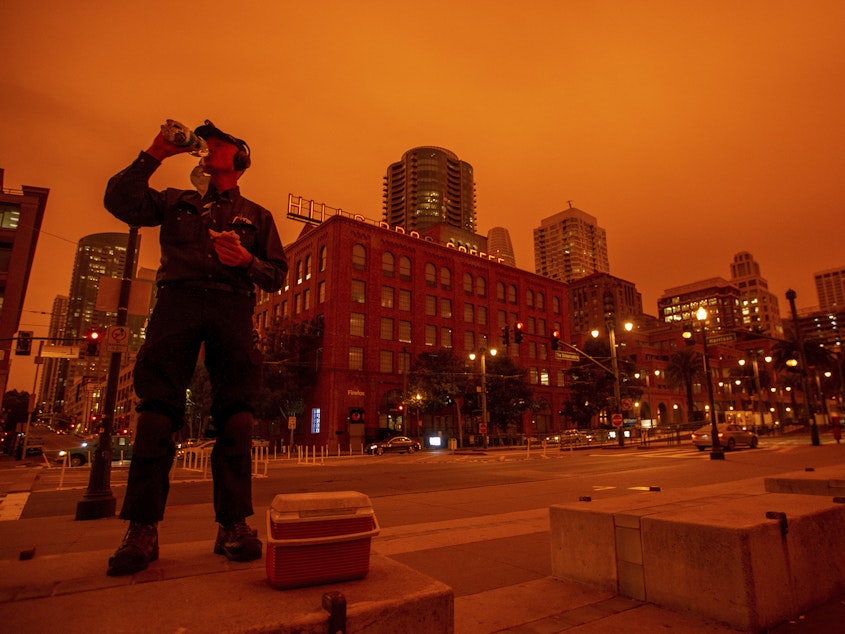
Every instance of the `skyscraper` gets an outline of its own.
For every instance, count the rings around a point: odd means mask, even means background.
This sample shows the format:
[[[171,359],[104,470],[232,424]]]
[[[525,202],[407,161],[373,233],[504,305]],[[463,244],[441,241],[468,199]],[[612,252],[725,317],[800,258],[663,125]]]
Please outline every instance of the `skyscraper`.
[[[842,311],[845,307],[845,266],[835,268],[819,272],[814,274],[814,280],[818,297],[819,307],[821,311]]]
[[[740,252],[735,255],[731,267],[731,283],[740,290],[741,315],[743,328],[777,337],[783,337],[783,327],[780,315],[777,297],[769,291],[767,280],[762,277],[760,271],[760,266],[749,252]]]
[[[390,165],[384,178],[383,196],[385,221],[391,225],[404,227],[408,231],[423,231],[437,224],[446,224],[474,234],[476,227],[475,204],[475,187],[472,165],[461,160],[451,151],[436,147],[417,147],[405,152],[400,161]]]
[[[78,345],[90,329],[104,329],[116,322],[116,312],[105,312],[96,309],[97,296],[101,277],[123,278],[127,252],[128,233],[100,233],[86,236],[79,240],[70,286],[68,301],[67,319],[64,330],[67,345]],[[64,393],[64,388],[69,388],[81,377],[96,380],[106,373],[108,366],[108,356],[102,353],[99,357],[62,360],[58,371],[53,411],[62,412],[65,402],[77,400],[76,395]],[[135,260],[138,261],[136,249]]]
[[[60,377],[59,370],[67,363],[63,364],[61,359],[47,356],[43,361],[43,368],[37,406],[43,414],[51,414],[53,405],[56,401],[57,393],[64,395],[64,376]],[[68,296],[59,295],[54,298],[47,335],[51,343],[60,342],[66,338],[64,330],[67,324],[68,302]]]
[[[487,252],[491,255],[495,255],[499,257],[503,263],[516,267],[515,255],[508,229],[504,227],[493,227],[488,231],[487,238]]]
[[[597,225],[597,218],[574,207],[569,208],[554,215],[541,220],[541,226],[534,229],[535,273],[561,281],[570,282],[594,273],[610,273],[605,230]]]

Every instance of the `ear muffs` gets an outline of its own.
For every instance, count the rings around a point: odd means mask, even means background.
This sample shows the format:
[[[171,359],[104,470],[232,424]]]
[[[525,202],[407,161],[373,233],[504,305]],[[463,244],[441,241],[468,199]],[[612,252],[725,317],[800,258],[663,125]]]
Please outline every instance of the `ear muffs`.
[[[251,164],[250,150],[245,141],[238,139],[237,140],[242,147],[233,157],[233,166],[236,171],[245,171]]]

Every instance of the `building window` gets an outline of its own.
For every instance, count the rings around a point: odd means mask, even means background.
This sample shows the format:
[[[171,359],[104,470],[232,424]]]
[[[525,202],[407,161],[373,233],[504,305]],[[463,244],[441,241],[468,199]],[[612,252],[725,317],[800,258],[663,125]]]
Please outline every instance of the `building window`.
[[[360,347],[350,347],[349,352],[349,369],[361,371],[364,367],[364,348]]]
[[[546,336],[547,332],[546,327],[546,320],[543,318],[537,318],[537,329],[536,333],[540,336]]]
[[[354,244],[352,251],[352,265],[354,270],[366,270],[366,248],[361,244]]]
[[[496,287],[497,296],[497,300],[501,302],[506,302],[505,285],[503,282],[497,282]]]
[[[381,317],[381,339],[386,340],[393,340],[394,336],[394,320],[391,318]]]
[[[302,302],[301,294],[297,293],[294,297],[294,315],[300,314],[302,310],[302,306],[301,302]]]
[[[486,306],[477,306],[476,309],[476,323],[481,326],[487,325],[488,321],[487,316],[487,310]]]
[[[437,327],[433,325],[429,324],[425,326],[425,345],[428,346],[433,347],[437,345]]]
[[[436,286],[436,269],[435,265],[431,263],[427,263],[425,267],[425,281],[426,285],[432,287]]]
[[[517,304],[517,289],[515,285],[508,285],[508,301],[512,304]]]
[[[326,293],[326,281],[320,281],[317,288],[318,290],[318,303],[323,303],[327,300]]]
[[[382,286],[381,299],[381,304],[382,308],[394,308],[394,288],[387,286]]]
[[[441,287],[445,290],[451,290],[452,286],[452,277],[451,270],[443,266],[440,273],[440,279]]]
[[[400,342],[405,343],[411,343],[411,322],[407,321],[399,320],[399,332],[398,337]]]
[[[468,330],[464,332],[464,350],[468,352],[472,352],[476,350],[476,346],[475,333]]]
[[[451,328],[445,327],[441,327],[441,347],[448,349],[451,349],[453,346],[452,337],[453,339],[453,332]]]
[[[398,365],[399,363],[398,372],[401,373],[406,373],[410,371],[411,363],[411,354],[404,350],[398,353]]]
[[[412,307],[412,295],[410,290],[400,289],[399,294],[399,310],[404,311],[411,311]]]
[[[529,367],[529,383],[533,385],[538,384],[539,380],[539,376],[538,371],[536,367]]]
[[[366,299],[366,283],[361,280],[357,280],[353,279],[351,282],[351,299],[353,303],[365,303]]]
[[[327,267],[327,255],[328,251],[327,246],[323,245],[320,249],[319,254],[319,271],[322,272],[326,271]]]
[[[528,354],[529,358],[537,358],[537,343],[534,341],[529,341],[528,344]]]
[[[305,259],[304,266],[304,274],[305,280],[311,279],[312,273],[312,259],[311,255],[307,255]]]
[[[545,300],[544,293],[538,292],[536,295],[536,308],[539,310],[545,310]]]
[[[463,280],[463,286],[465,294],[472,295],[474,290],[473,279],[471,273],[464,273]]]
[[[382,271],[385,276],[393,277],[395,274],[395,259],[392,253],[386,251],[382,255]]]
[[[476,295],[479,297],[487,297],[487,286],[485,278],[478,276],[475,281],[476,291]]]
[[[302,260],[298,260],[295,267],[296,269],[296,284],[298,285],[303,282],[303,264]]]
[[[411,259],[405,256],[401,256],[399,260],[399,276],[400,280],[406,281],[410,281],[412,277],[411,272]]]
[[[540,385],[546,386],[550,386],[549,379],[549,372],[547,368],[540,369],[539,377],[539,381]]]
[[[311,288],[306,288],[303,293],[303,310],[309,310],[311,307]]]
[[[474,305],[470,303],[464,303],[464,323],[474,323],[475,318],[474,311]]]
[[[534,294],[532,290],[527,288],[526,293],[526,306],[530,308],[534,308]]]
[[[425,312],[426,316],[436,316],[437,312],[437,297],[432,295],[426,295],[425,308]]]
[[[440,298],[440,315],[442,318],[451,319],[452,317],[452,300],[448,298]]]
[[[553,311],[556,315],[561,313],[561,300],[558,296],[553,296],[552,301],[553,307]]]
[[[560,387],[564,387],[565,385],[565,371],[562,369],[558,369],[557,374],[557,386]]]
[[[365,334],[365,315],[362,313],[350,313],[350,336],[359,336],[363,337]]]
[[[504,310],[497,310],[497,317],[498,325],[501,329],[506,326],[509,326],[507,318],[507,312]]]
[[[380,372],[385,373],[393,373],[393,352],[389,350],[380,350]]]

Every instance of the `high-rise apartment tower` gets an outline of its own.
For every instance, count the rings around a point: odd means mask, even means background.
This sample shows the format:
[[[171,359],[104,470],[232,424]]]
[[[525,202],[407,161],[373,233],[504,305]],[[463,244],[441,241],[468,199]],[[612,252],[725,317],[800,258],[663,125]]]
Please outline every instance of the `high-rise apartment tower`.
[[[472,165],[461,160],[451,151],[436,147],[416,147],[404,153],[401,160],[390,165],[384,178],[384,220],[391,225],[404,227],[408,231],[423,231],[437,224],[446,224],[474,234],[476,227],[475,204],[475,187]]]
[[[535,273],[561,281],[570,282],[595,273],[610,273],[605,230],[597,225],[597,218],[571,206],[569,208],[554,215],[541,220],[541,226],[534,229]]]

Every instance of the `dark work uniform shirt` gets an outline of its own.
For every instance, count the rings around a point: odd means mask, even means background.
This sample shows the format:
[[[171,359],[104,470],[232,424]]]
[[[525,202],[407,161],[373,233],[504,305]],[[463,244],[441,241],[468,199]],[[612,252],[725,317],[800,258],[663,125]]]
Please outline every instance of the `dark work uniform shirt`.
[[[133,163],[110,179],[105,194],[105,207],[112,215],[132,226],[160,226],[161,261],[157,276],[158,285],[186,282],[224,284],[238,291],[252,291],[255,285],[270,293],[282,287],[287,269],[285,254],[274,220],[269,211],[240,195],[238,186],[219,194],[211,187],[204,197],[194,190],[169,189],[157,191],[149,187],[149,179],[161,163],[144,151]],[[221,232],[232,230],[239,234],[241,244],[255,257],[248,268],[225,266],[218,259],[208,229]]]

